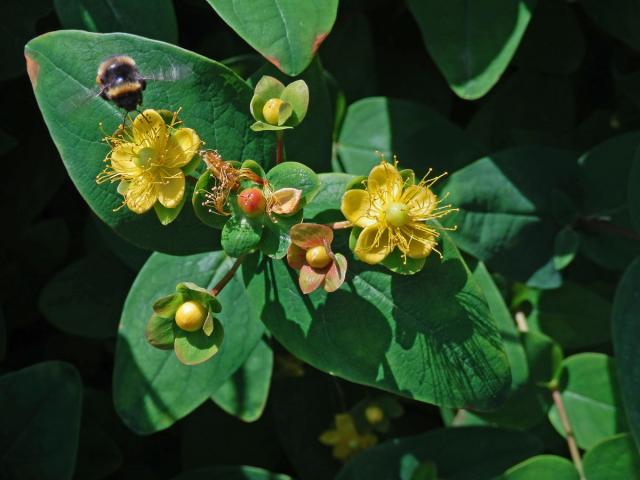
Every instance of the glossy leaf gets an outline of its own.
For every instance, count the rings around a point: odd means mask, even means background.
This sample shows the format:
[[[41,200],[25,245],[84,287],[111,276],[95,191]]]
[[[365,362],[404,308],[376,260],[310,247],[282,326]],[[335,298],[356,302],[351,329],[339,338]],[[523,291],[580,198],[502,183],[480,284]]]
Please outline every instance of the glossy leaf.
[[[626,423],[616,376],[614,360],[604,354],[592,353],[584,353],[571,356],[563,361],[559,387],[564,405],[578,445],[582,448],[587,449],[608,437],[626,430]],[[555,404],[549,412],[549,419],[559,433],[564,436],[564,430],[560,421],[557,409]]]
[[[259,0],[249,3],[238,0],[207,0],[228,25],[232,27],[241,37],[268,60],[285,73],[292,76],[297,75],[307,68],[320,45],[331,30],[336,16],[338,0],[325,0],[321,2],[298,2],[294,0]]]
[[[552,455],[539,455],[531,458],[511,468],[495,480],[579,480],[579,475],[573,464],[565,458]]]
[[[262,318],[277,340],[296,356],[320,369],[354,382],[370,385],[423,401],[450,406],[473,406],[479,409],[490,409],[501,402],[511,382],[507,358],[499,335],[485,299],[448,235],[443,231],[442,249],[444,257],[430,256],[423,271],[413,276],[392,275],[385,270],[366,267],[350,258],[347,278],[341,289],[328,295],[319,290],[304,298],[298,290],[296,273],[281,262],[261,262],[257,267],[260,274],[250,287],[253,302],[264,306]],[[271,286],[266,292],[265,281]],[[422,294],[415,296],[416,287]]]
[[[342,196],[346,190],[348,184],[354,179],[353,175],[341,173],[323,173],[318,175],[320,186],[317,194],[311,203],[305,206],[304,213],[306,219],[315,223],[326,223],[345,220],[340,210]]]
[[[232,261],[220,252],[182,257],[174,257],[157,253],[152,255],[138,275],[131,289],[123,310],[117,343],[113,383],[115,408],[129,428],[139,433],[151,433],[166,428],[193,410],[213,394],[242,364],[254,349],[264,330],[246,296],[242,273],[238,272],[218,297],[223,309],[216,317],[224,326],[225,338],[219,353],[212,359],[200,365],[190,366],[180,364],[173,351],[159,350],[148,344],[144,334],[147,321],[152,312],[151,305],[160,296],[174,291],[177,282],[188,281],[210,288],[230,269]]]
[[[449,193],[448,201],[460,209],[459,213],[450,215],[443,220],[449,226],[457,225],[457,230],[450,234],[460,248],[485,262],[487,266],[514,279],[528,281],[531,285],[546,288],[556,288],[562,280],[553,265],[554,239],[558,229],[554,208],[553,193],[559,193],[571,183],[575,174],[575,155],[569,152],[541,147],[521,147],[504,151],[481,159],[453,174],[441,190]]]
[[[249,129],[252,119],[248,110],[251,90],[239,77],[222,65],[195,54],[167,44],[125,34],[97,34],[75,31],[60,31],[41,36],[31,41],[25,48],[32,84],[46,123],[74,183],[95,213],[121,235],[136,244],[146,248],[180,254],[187,254],[212,248],[214,235],[198,221],[190,208],[185,208],[179,218],[169,226],[162,226],[153,211],[137,216],[124,207],[114,212],[123,202],[114,185],[106,183],[96,186],[95,177],[104,167],[103,160],[108,150],[102,139],[101,122],[105,132],[113,132],[123,117],[122,112],[113,105],[95,96],[95,72],[102,59],[115,53],[125,53],[134,57],[142,74],[151,75],[154,71],[175,68],[188,74],[175,82],[150,82],[144,94],[144,105],[148,108],[176,110],[182,108],[181,119],[187,127],[194,128],[210,149],[217,149],[224,158],[234,159],[253,158],[261,159],[272,147],[272,139],[254,135]],[[190,196],[193,189],[189,184],[185,195]],[[221,104],[226,105],[223,113],[217,106]]]
[[[40,363],[14,372],[4,374],[0,379],[0,408],[3,412],[3,426],[0,432],[0,450],[2,454],[0,461],[0,470],[5,478],[35,478],[45,480],[70,480],[73,476],[76,459],[82,402],[82,385],[79,373],[73,366],[67,363],[53,361]]]
[[[583,464],[585,475],[589,480],[640,480],[640,455],[631,435],[626,433],[606,439],[592,447],[585,455]]]
[[[443,74],[454,92],[463,99],[472,100],[482,97],[491,89],[504,72],[516,51],[531,17],[537,0],[522,0],[514,1],[492,0],[479,3],[468,0],[459,0],[444,2],[433,0],[409,0],[408,5],[420,28],[425,46]],[[491,35],[487,35],[487,31],[491,31]]]
[[[364,176],[380,161],[379,154],[383,154],[391,162],[396,154],[402,168],[414,168],[419,178],[432,167],[437,175],[445,171],[454,171],[480,157],[482,153],[478,147],[466,137],[465,133],[434,110],[420,104],[404,100],[381,97],[370,97],[356,102],[350,105],[340,132],[337,147],[341,165],[345,172]]]
[[[638,386],[640,382],[640,349],[638,345],[640,338],[640,324],[638,320],[640,313],[640,260],[636,259],[627,269],[616,291],[612,317],[613,327],[613,346],[615,354],[617,371],[624,404],[631,431],[636,439],[636,443],[640,446],[640,405],[638,401]]]
[[[395,439],[369,449],[359,455],[346,465],[337,476],[335,480],[380,480],[394,478],[411,478],[410,474],[426,459],[435,463],[439,476],[448,480],[490,480],[514,464],[541,452],[542,444],[535,436],[526,433],[486,427],[461,427],[452,429],[438,429],[419,436]]]
[[[214,402],[229,414],[236,416],[245,422],[252,422],[260,418],[266,405],[270,385],[273,362],[273,354],[271,349],[265,341],[260,341],[243,364],[211,397]]]
[[[172,2],[168,0],[145,0],[133,2],[126,0],[110,0],[106,2],[102,0],[54,0],[54,7],[64,29],[76,29],[102,33],[115,32],[131,33],[177,44],[178,36],[177,23]]]

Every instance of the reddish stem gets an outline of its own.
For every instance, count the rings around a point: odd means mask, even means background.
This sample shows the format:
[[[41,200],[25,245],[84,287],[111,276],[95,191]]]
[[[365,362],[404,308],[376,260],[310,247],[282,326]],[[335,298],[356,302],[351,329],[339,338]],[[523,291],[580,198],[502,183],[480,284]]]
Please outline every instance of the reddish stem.
[[[220,293],[233,277],[235,273],[241,264],[245,257],[245,255],[242,255],[236,259],[234,263],[229,270],[217,284],[211,289],[211,295],[216,296]]]
[[[634,240],[640,240],[640,234],[630,229],[619,226],[608,221],[592,218],[580,218],[577,223],[578,228],[582,227],[583,229],[594,232],[599,232],[627,238]]]
[[[277,142],[276,147],[276,164],[278,164],[282,163],[283,159],[284,141],[284,136],[282,132],[277,130],[276,135]]]

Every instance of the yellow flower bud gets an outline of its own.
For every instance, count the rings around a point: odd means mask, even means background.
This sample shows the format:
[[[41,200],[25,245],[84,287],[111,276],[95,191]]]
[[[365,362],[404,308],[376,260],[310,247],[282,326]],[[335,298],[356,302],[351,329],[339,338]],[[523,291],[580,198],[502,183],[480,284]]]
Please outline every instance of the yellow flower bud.
[[[331,262],[331,258],[328,253],[325,247],[321,245],[308,249],[306,253],[306,261],[311,267],[320,269],[325,267]]]
[[[381,422],[384,418],[384,414],[383,410],[379,407],[375,405],[369,405],[365,410],[365,416],[367,420],[370,424],[376,424]]]
[[[187,301],[180,306],[177,311],[175,317],[176,324],[183,330],[190,332],[194,332],[201,329],[207,317],[208,313],[207,309],[199,303],[194,301]]]
[[[274,125],[278,125],[279,115],[280,108],[283,103],[281,99],[276,98],[272,98],[266,102],[263,108],[263,115],[268,124]]]

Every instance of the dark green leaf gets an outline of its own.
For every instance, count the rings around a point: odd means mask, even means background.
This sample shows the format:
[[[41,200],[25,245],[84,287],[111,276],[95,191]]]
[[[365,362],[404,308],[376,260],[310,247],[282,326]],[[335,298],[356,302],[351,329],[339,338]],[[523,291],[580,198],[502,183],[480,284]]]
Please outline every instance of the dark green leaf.
[[[0,379],[0,410],[4,412],[0,434],[0,468],[3,478],[9,479],[70,480],[73,475],[76,459],[82,402],[82,385],[79,373],[72,365],[56,361],[40,363],[15,372],[4,374]]]
[[[636,446],[631,435],[626,433],[604,440],[592,447],[585,455],[583,464],[585,476],[590,480],[640,480],[640,457]]]
[[[221,242],[223,248],[226,254],[233,257],[238,257],[254,250],[258,247],[263,233],[263,224],[258,220],[253,220],[243,217],[232,216],[225,224],[222,231]]]
[[[625,408],[630,427],[638,445],[640,445],[640,405],[638,401],[638,386],[640,382],[640,349],[638,343],[640,339],[640,324],[637,319],[640,314],[640,260],[635,260],[628,268],[617,288],[612,315],[613,329],[613,346],[616,357],[616,364]]]
[[[134,275],[130,271],[112,257],[93,255],[81,259],[67,266],[53,278],[49,282],[40,293],[39,307],[49,322],[67,333],[90,338],[109,338],[115,336],[122,305]]]
[[[511,382],[507,359],[500,337],[482,293],[447,234],[442,232],[443,260],[432,254],[421,273],[411,276],[392,275],[385,270],[366,267],[350,258],[347,279],[339,291],[329,294],[319,290],[307,297],[301,294],[297,284],[297,274],[281,262],[260,262],[261,273],[250,286],[253,302],[264,307],[262,318],[276,338],[293,354],[320,369],[352,381],[374,386],[423,401],[450,406],[474,406],[479,409],[490,409],[501,402]],[[265,291],[265,283],[271,287]]]
[[[608,2],[602,2],[598,0],[584,0],[580,3],[586,12],[597,25],[609,34],[621,40],[631,47],[636,50],[640,49],[640,34],[637,29],[636,26],[640,20],[640,13],[637,4],[634,0],[612,0]]]
[[[181,362],[187,365],[198,365],[208,360],[219,352],[224,338],[224,329],[217,319],[213,317],[213,329],[210,335],[206,334],[202,329],[194,332],[189,332],[176,327],[175,332],[174,350],[177,357]]]
[[[554,238],[559,228],[554,218],[552,192],[561,191],[574,181],[575,169],[575,155],[569,152],[541,147],[521,147],[507,150],[481,159],[453,174],[441,190],[451,193],[447,200],[460,209],[460,213],[447,216],[443,222],[450,226],[457,225],[457,230],[451,233],[458,246],[486,263],[489,267],[514,279],[528,281],[531,285],[546,288],[556,288],[562,279],[553,266]]]
[[[360,100],[349,106],[338,140],[337,147],[342,167],[346,172],[358,175],[367,175],[373,166],[379,163],[381,153],[391,162],[396,154],[401,166],[405,168],[414,168],[419,178],[430,168],[434,168],[436,174],[446,171],[454,171],[481,156],[483,152],[466,137],[465,133],[431,108],[410,101],[380,97],[372,97]]]
[[[339,0],[325,0],[319,3],[310,2],[302,3],[290,0],[281,1],[265,0],[255,0],[250,3],[237,0],[206,0],[216,11],[239,35],[268,60],[288,75],[295,76],[307,68],[321,43],[329,33],[335,20]]]
[[[516,51],[531,17],[537,0],[520,0],[513,2],[506,2],[499,0],[486,0],[481,4],[467,0],[459,0],[451,2],[441,2],[437,0],[409,0],[408,5],[420,28],[425,46],[443,74],[454,92],[463,99],[473,100],[481,97],[489,91],[503,74]],[[490,30],[491,36],[485,33]]]
[[[192,72],[183,79],[173,82],[150,82],[144,97],[146,107],[176,110],[182,106],[181,118],[186,127],[194,128],[209,147],[217,149],[224,158],[261,158],[274,147],[271,139],[255,135],[248,129],[252,121],[248,108],[251,90],[241,79],[224,66],[187,51],[163,43],[124,34],[97,34],[75,31],[60,31],[33,39],[26,47],[35,93],[47,125],[72,179],[95,213],[120,234],[134,243],[147,248],[181,254],[210,249],[215,238],[196,218],[190,208],[185,209],[177,220],[168,226],[162,226],[152,211],[139,216],[123,208],[113,212],[123,202],[114,185],[106,183],[96,186],[95,177],[104,168],[103,159],[109,150],[101,140],[104,135],[99,126],[102,121],[106,132],[113,132],[122,118],[122,112],[113,105],[94,95],[95,73],[101,60],[115,53],[127,53],[134,57],[143,75],[149,75],[158,69],[179,68]],[[94,97],[90,101],[69,111],[73,99],[85,93]],[[226,105],[222,115],[218,108],[220,104]],[[192,188],[189,184],[185,195],[191,195]]]
[[[318,175],[320,184],[320,188],[317,194],[311,202],[305,206],[304,213],[306,219],[316,223],[326,223],[345,220],[340,210],[342,197],[349,183],[354,178],[352,175],[340,173],[323,173]]]
[[[55,10],[64,29],[77,29],[103,33],[116,32],[131,33],[172,43],[177,43],[178,37],[177,24],[173,4],[170,0],[138,0],[134,2],[126,0],[54,0]]]
[[[542,444],[537,438],[527,433],[484,427],[462,427],[449,429],[438,429],[419,436],[395,439],[367,450],[355,458],[342,469],[335,480],[381,480],[401,478],[408,478],[418,465],[427,460],[434,462],[437,468],[439,476],[448,480],[491,480],[512,465],[542,451]]]
[[[561,270],[567,267],[573,260],[579,247],[580,241],[580,236],[576,231],[569,227],[566,227],[559,231],[554,240],[554,255],[553,259],[554,263],[554,268],[557,270]]]
[[[584,353],[571,356],[563,361],[559,387],[564,405],[578,445],[582,448],[587,449],[606,438],[626,430],[626,423],[615,372],[615,363],[613,359],[603,354],[593,353]],[[559,433],[565,435],[558,413],[557,407],[554,405],[549,412],[549,419]]]
[[[313,170],[301,163],[288,161],[276,166],[268,172],[266,177],[272,189],[276,191],[282,188],[295,188],[302,191],[302,200],[307,202],[311,201],[320,188],[320,183],[318,177]]]
[[[115,408],[128,427],[139,433],[150,433],[166,428],[189,413],[213,394],[240,366],[255,347],[264,330],[253,307],[247,300],[242,273],[238,272],[218,297],[222,305],[222,312],[216,315],[225,328],[225,339],[221,349],[215,358],[201,365],[189,366],[181,364],[172,351],[161,351],[150,345],[144,335],[147,321],[152,312],[151,305],[161,295],[173,291],[178,282],[188,280],[211,288],[230,268],[232,261],[219,252],[185,257],[174,257],[156,253],[152,255],[139,274],[131,289],[123,310],[116,352],[113,386]]]
[[[289,476],[282,474],[275,474],[259,468],[247,466],[230,466],[228,467],[212,467],[184,472],[172,478],[172,480],[293,480]]]
[[[229,414],[236,416],[245,422],[252,422],[260,418],[266,405],[270,385],[273,362],[273,354],[271,349],[265,341],[260,341],[245,362],[211,397],[214,402]]]

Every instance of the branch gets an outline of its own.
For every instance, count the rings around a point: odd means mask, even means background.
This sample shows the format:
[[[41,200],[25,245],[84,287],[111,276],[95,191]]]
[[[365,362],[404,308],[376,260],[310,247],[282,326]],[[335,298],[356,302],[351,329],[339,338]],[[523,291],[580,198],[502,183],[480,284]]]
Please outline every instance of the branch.
[[[561,395],[558,389],[554,387],[551,391],[553,400],[557,408],[562,425],[565,432],[567,442],[571,457],[580,477],[580,480],[585,480],[580,453],[577,445],[576,440],[567,415]]]
[[[277,131],[276,134],[277,143],[276,146],[276,165],[282,163],[283,161],[284,138],[284,135],[282,131]]]
[[[239,267],[246,256],[247,255],[242,255],[236,259],[234,263],[229,270],[217,284],[211,289],[211,295],[216,296],[220,293],[233,277]]]
[[[588,231],[608,234],[627,238],[640,241],[640,234],[631,229],[620,226],[605,220],[587,217],[578,219],[576,223],[577,227]]]

